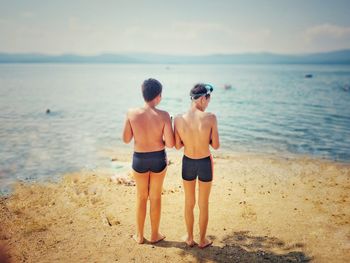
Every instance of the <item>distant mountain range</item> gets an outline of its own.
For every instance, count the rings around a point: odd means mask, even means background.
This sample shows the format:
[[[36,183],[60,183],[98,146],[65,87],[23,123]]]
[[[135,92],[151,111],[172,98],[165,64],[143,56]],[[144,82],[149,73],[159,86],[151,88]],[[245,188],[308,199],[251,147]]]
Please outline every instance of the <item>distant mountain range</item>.
[[[276,54],[267,52],[257,53],[227,54],[200,55],[196,56],[192,55],[168,55],[144,53],[110,54],[103,54],[91,56],[87,56],[72,54],[50,55],[31,53],[18,54],[4,53],[0,53],[0,63],[118,63],[141,64],[350,64],[350,49],[329,52],[305,54],[291,55]]]

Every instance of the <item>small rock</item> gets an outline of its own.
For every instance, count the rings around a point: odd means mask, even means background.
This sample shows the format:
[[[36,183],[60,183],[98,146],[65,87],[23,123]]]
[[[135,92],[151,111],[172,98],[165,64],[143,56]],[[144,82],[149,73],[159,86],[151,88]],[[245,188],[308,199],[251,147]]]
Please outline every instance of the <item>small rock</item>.
[[[91,195],[96,195],[98,190],[98,187],[95,185],[91,185],[88,189],[88,194]]]
[[[108,208],[110,209],[107,209],[105,217],[107,222],[109,226],[118,225],[120,224],[120,222],[116,217],[116,213],[112,208]]]

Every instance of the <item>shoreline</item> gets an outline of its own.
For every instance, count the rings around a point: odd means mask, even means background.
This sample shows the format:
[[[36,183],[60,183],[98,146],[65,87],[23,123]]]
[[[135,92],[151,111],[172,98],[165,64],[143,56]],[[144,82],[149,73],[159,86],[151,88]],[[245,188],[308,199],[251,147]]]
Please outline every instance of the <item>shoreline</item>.
[[[12,180],[10,178],[2,179],[2,183],[6,184],[5,190],[0,190],[0,198],[12,196],[12,195],[17,184],[35,184],[58,183],[68,174],[101,171],[106,171],[111,174],[120,173],[120,171],[113,168],[113,163],[121,161],[124,166],[121,170],[131,169],[131,164],[133,149],[130,145],[117,150],[107,149],[100,150],[97,155],[105,157],[104,163],[110,163],[109,167],[105,166],[97,166],[94,168],[83,168],[79,170],[70,171],[65,173],[58,174],[53,177],[38,178],[34,181],[28,180],[22,180],[18,179]],[[350,161],[345,161],[330,159],[323,157],[305,154],[298,154],[287,152],[266,153],[262,152],[251,152],[247,151],[243,152],[238,152],[227,150],[221,150],[217,151],[213,150],[211,152],[213,158],[226,158],[249,157],[268,159],[285,160],[300,160],[320,162],[332,164],[350,166]],[[177,158],[182,158],[183,154],[183,149],[179,150],[171,149],[166,148],[167,154]]]
[[[117,150],[111,149],[102,149],[97,152],[97,156],[105,158],[103,163],[110,163],[109,167],[98,165],[94,168],[83,168],[55,175],[55,177],[47,178],[49,177],[38,178],[34,181],[17,179],[13,180],[9,178],[3,179],[2,183],[7,185],[3,191],[0,190],[0,198],[3,197],[9,196],[13,193],[13,189],[16,184],[34,184],[57,183],[62,180],[65,175],[80,172],[92,172],[96,170],[108,170],[112,171],[113,162],[117,159],[122,160],[131,170],[131,164],[133,149],[131,145],[125,145]],[[305,154],[300,154],[288,152],[279,152],[271,153],[252,151],[235,151],[224,149],[225,150],[220,149],[219,151],[211,150],[213,158],[235,158],[241,156],[246,156],[282,160],[307,160],[319,162],[324,162],[350,166],[350,160],[347,161],[331,159],[315,155]],[[182,158],[183,153],[183,149],[179,150],[166,148],[167,155],[176,156],[176,158]],[[118,170],[114,170],[113,173],[118,173]],[[113,157],[118,155],[118,158]]]
[[[82,171],[65,175],[57,183],[18,183],[10,196],[0,198],[1,221],[0,244],[5,244],[14,261],[43,262],[60,262],[68,260],[78,262],[115,260],[125,262],[131,261],[198,262],[251,262],[260,261],[287,262],[287,260],[325,262],[346,262],[350,255],[350,208],[347,204],[350,200],[350,165],[326,160],[317,160],[309,158],[288,158],[263,154],[222,153],[214,154],[214,179],[210,202],[210,214],[208,234],[214,241],[213,246],[203,250],[196,248],[190,249],[185,246],[181,239],[186,230],[183,220],[183,200],[184,196],[180,171],[182,152],[168,151],[170,163],[164,185],[161,230],[167,237],[165,241],[155,245],[148,244],[137,245],[130,236],[134,230],[134,217],[135,187],[124,183],[132,179],[128,168],[119,174],[111,168],[92,171]],[[130,163],[131,153],[115,153],[108,155],[117,162]],[[150,224],[148,214],[145,225],[146,240],[149,236]],[[197,235],[198,206],[195,210],[195,230]],[[116,173],[127,181],[111,179]]]

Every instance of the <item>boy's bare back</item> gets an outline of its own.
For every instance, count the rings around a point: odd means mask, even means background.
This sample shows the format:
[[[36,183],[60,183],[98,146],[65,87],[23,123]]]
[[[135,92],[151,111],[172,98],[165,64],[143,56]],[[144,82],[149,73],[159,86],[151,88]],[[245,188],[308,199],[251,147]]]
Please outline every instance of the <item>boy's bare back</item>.
[[[198,159],[206,157],[210,155],[209,145],[212,144],[213,149],[217,149],[219,146],[216,116],[214,114],[205,112],[198,110],[191,110],[186,113],[175,118],[175,132],[176,142],[181,142],[181,146],[177,144],[177,149],[184,145],[184,153],[188,158]]]
[[[149,107],[145,107],[141,108],[133,109],[129,110],[127,116],[127,121],[126,125],[130,127],[130,131],[134,138],[134,150],[137,152],[149,152],[163,150],[168,140],[169,141],[168,137],[172,136],[170,115],[166,112],[155,108]]]

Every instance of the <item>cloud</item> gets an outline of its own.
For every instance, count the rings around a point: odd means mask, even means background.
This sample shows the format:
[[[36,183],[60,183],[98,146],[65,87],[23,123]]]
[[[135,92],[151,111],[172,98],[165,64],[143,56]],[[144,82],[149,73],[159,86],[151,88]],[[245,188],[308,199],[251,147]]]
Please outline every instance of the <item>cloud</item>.
[[[95,28],[91,25],[86,23],[84,23],[77,17],[70,17],[68,21],[68,30],[72,31],[79,34],[89,34],[96,29],[97,31],[97,28]]]
[[[180,37],[186,39],[194,39],[201,36],[208,34],[215,34],[219,33],[223,34],[230,35],[232,34],[232,30],[228,27],[224,25],[217,23],[194,22],[183,21],[179,21],[175,22],[171,25],[172,31]]]
[[[196,21],[173,21],[162,27],[153,27],[149,25],[143,25],[139,24],[125,28],[122,34],[124,39],[129,43],[128,48],[135,50],[141,49],[144,51],[168,53],[176,53],[183,54],[185,53],[194,54],[233,52],[239,52],[247,50],[254,50],[255,45],[260,45],[259,51],[265,49],[267,40],[271,35],[270,29],[264,28],[254,28],[243,30],[239,28],[231,26],[227,24]]]
[[[163,39],[164,40],[193,40],[197,38],[206,34],[219,33],[228,34],[232,34],[231,30],[227,27],[220,24],[212,23],[191,22],[185,21],[176,21],[171,23],[164,27],[159,27],[155,28],[151,26],[138,25],[132,26],[125,28],[124,32],[125,36],[131,37],[140,36],[148,38],[155,40]]]
[[[25,18],[31,18],[35,16],[35,14],[31,11],[24,11],[20,13],[20,17]]]
[[[324,24],[318,25],[311,27],[307,29],[306,30],[304,34],[305,40],[308,42],[312,42],[321,39],[339,39],[346,38],[350,37],[350,27],[344,27],[336,25],[326,23]]]

